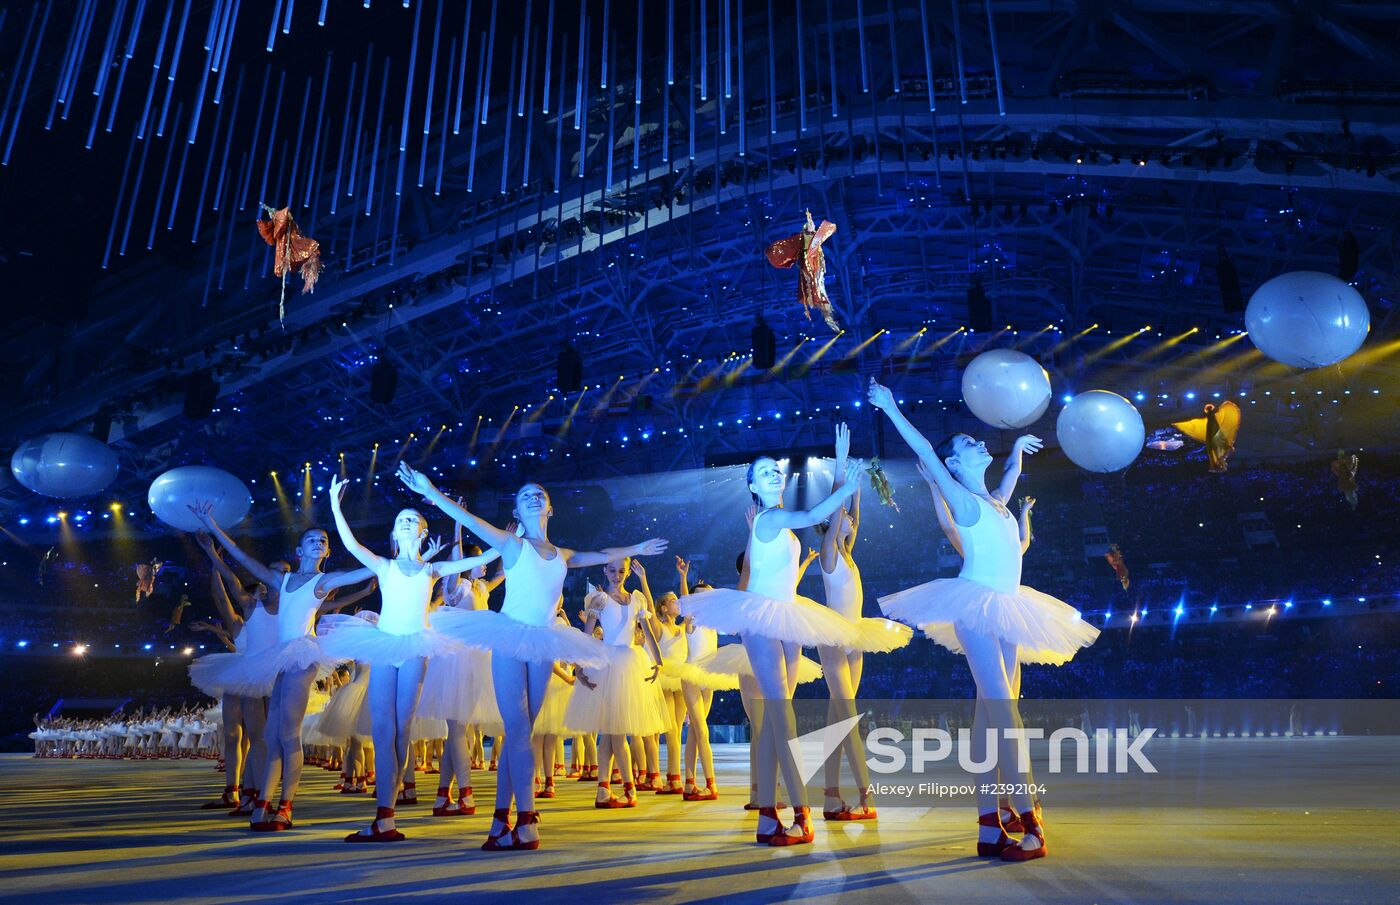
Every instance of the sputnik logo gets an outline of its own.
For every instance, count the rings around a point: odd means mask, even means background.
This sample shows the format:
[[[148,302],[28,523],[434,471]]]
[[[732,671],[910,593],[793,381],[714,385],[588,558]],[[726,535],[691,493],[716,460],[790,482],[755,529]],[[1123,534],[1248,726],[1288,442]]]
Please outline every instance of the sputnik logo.
[[[851,717],[789,740],[788,744],[798,766],[800,776],[804,785],[809,782],[841,745],[849,734],[867,714],[857,714]]]

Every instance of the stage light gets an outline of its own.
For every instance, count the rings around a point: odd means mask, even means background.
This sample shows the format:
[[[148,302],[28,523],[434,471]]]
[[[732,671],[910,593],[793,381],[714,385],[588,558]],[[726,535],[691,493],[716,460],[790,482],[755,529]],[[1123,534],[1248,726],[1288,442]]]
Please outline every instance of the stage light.
[[[1212,614],[1216,613],[1218,610],[1218,606],[1213,604],[1208,611]]]
[[[147,650],[148,651],[152,649],[153,645],[151,643],[147,643],[143,645],[143,650]]]
[[[18,521],[21,526],[28,525],[30,520],[26,517],[21,517]]]
[[[1062,401],[1067,404],[1071,402],[1074,396],[1067,394],[1062,397]]]
[[[195,650],[191,647],[188,646],[183,649],[183,653],[187,656],[192,655]]]
[[[17,647],[22,648],[27,648],[29,643],[27,640],[21,640],[17,643]]]
[[[81,656],[86,653],[87,649],[87,645],[79,644],[74,646],[73,650],[73,654],[77,656]]]
[[[1188,391],[1185,395],[1186,400],[1193,400],[1196,398],[1196,394],[1192,391]]]

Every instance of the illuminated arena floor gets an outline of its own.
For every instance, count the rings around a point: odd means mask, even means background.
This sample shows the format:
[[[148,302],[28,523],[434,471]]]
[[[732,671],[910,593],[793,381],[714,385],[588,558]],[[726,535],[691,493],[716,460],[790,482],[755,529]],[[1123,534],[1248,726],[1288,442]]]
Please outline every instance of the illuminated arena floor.
[[[477,850],[487,825],[495,773],[476,777],[477,802],[488,803],[473,818],[435,819],[429,816],[433,779],[420,776],[426,802],[400,811],[399,826],[410,838],[398,844],[350,847],[340,839],[373,814],[369,799],[333,794],[334,774],[308,768],[292,831],[271,836],[250,835],[242,822],[193,809],[222,786],[210,762],[50,761],[0,754],[0,899],[34,902],[353,902],[406,899],[463,902],[471,896],[527,892],[532,903],[567,900],[588,905],[634,902],[904,901],[965,903],[1104,902],[1174,903],[1327,902],[1331,905],[1400,900],[1400,843],[1392,831],[1394,791],[1377,789],[1376,810],[1290,811],[1286,787],[1250,808],[1097,812],[1066,807],[1048,814],[1051,857],[1024,866],[979,860],[972,855],[972,809],[916,810],[887,808],[875,824],[818,824],[816,845],[777,851],[752,845],[755,817],[741,811],[747,747],[721,746],[720,801],[686,804],[673,797],[646,796],[636,811],[598,812],[591,807],[594,786],[567,780],[554,802],[542,802],[545,847],[536,852],[488,855]],[[1393,741],[1358,739],[1316,748],[1319,771],[1343,769],[1348,758],[1394,758]],[[1230,758],[1267,757],[1265,745],[1233,750]]]

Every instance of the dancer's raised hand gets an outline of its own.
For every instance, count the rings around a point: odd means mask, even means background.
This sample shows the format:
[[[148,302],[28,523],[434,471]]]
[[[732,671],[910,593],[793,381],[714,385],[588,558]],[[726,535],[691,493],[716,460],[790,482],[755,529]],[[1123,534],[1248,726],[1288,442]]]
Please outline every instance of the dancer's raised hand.
[[[338,508],[342,502],[345,490],[348,484],[348,480],[334,475],[331,479],[328,491],[332,507]]]
[[[850,445],[850,432],[846,423],[842,422],[836,426],[835,452],[838,463],[843,462],[849,457]]]
[[[1017,438],[1013,445],[1011,455],[1033,455],[1043,448],[1043,440],[1036,436],[1027,434]]]
[[[407,488],[413,491],[426,496],[436,489],[431,480],[424,474],[413,468],[405,462],[401,462],[395,474]]]
[[[892,393],[889,388],[879,383],[872,376],[868,389],[868,401],[873,405],[883,411],[888,411],[895,406],[895,401]]]

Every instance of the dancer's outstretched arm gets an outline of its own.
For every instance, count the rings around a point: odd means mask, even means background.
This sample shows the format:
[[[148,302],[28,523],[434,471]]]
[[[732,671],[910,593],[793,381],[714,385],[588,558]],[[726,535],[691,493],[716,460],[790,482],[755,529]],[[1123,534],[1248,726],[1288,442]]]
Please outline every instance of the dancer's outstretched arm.
[[[953,521],[952,516],[932,475],[920,460],[918,466],[919,472],[928,485],[932,496],[935,512],[940,526],[948,540],[959,555],[964,555],[957,525]]]
[[[247,572],[270,588],[280,585],[280,576],[263,564],[241,550],[217,523],[212,514],[212,503],[200,501],[188,507],[196,518]]]
[[[472,570],[478,566],[486,564],[499,558],[501,554],[498,550],[491,549],[478,556],[430,564],[435,574],[441,576],[455,575]]]
[[[1005,505],[1011,500],[1017,483],[1022,473],[1023,456],[1033,455],[1043,447],[1043,441],[1038,437],[1028,434],[1017,438],[1007,459],[1001,481],[993,495]]]
[[[328,490],[332,514],[339,536],[347,551],[367,568],[378,575],[389,561],[374,553],[360,543],[354,535],[342,511],[342,500],[348,481],[333,475]]]
[[[560,552],[566,556],[568,568],[583,568],[602,565],[618,559],[659,554],[665,552],[668,542],[664,539],[653,538],[640,543],[625,547],[605,548],[599,551],[581,552],[560,548]]]
[[[871,404],[884,411],[901,435],[931,474],[948,505],[957,524],[970,527],[976,523],[980,515],[975,496],[957,481],[938,457],[932,445],[908,420],[900,410],[892,392],[872,378],[870,382],[868,397]]]
[[[437,488],[428,477],[405,463],[400,463],[397,476],[410,489],[424,497],[475,535],[485,544],[499,551],[505,564],[512,564],[519,553],[523,541],[515,535],[495,526],[475,515],[450,499]]]
[[[827,530],[823,532],[819,550],[821,567],[826,574],[831,574],[836,566],[836,558],[839,552],[837,545],[840,534],[841,522],[846,512],[844,504],[832,518]],[[840,423],[836,427],[834,492],[840,488],[846,479],[846,468],[849,456],[850,433],[846,423]]]
[[[1036,501],[1034,497],[1023,497],[1018,520],[1022,555],[1026,552],[1032,539],[1031,520],[1031,513]]]
[[[826,498],[808,510],[790,510],[779,508],[764,510],[754,527],[755,532],[761,532],[760,539],[766,542],[772,540],[782,528],[795,529],[809,527],[834,516],[844,500],[856,492],[858,485],[857,480],[862,464],[859,460],[847,463],[844,482]]]

